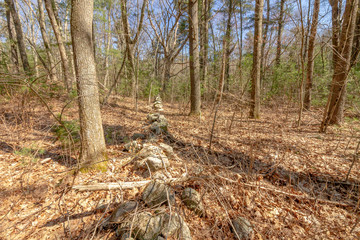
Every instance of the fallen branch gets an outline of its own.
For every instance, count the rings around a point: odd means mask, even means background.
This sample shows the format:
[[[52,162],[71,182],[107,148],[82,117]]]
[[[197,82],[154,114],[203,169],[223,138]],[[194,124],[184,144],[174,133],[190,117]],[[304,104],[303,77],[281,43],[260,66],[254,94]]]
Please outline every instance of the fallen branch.
[[[105,191],[121,189],[121,190],[126,189],[130,189],[144,186],[152,181],[153,180],[143,180],[145,181],[125,182],[116,182],[104,183],[100,183],[85,185],[76,185],[72,187],[72,189],[80,191]],[[182,182],[186,181],[190,179],[185,173],[182,177],[178,178],[169,178],[165,180],[163,181],[168,184]]]
[[[116,182],[104,183],[100,183],[85,185],[76,185],[71,188],[80,191],[102,191],[107,190],[126,189],[130,189],[138,187],[142,187],[152,181],[150,180],[144,180],[146,181],[128,182]]]
[[[251,184],[241,183],[243,185],[248,187],[257,188],[264,190],[269,191],[276,193],[285,195],[289,197],[294,197],[294,198],[306,200],[313,201],[320,203],[335,205],[345,207],[354,206],[354,204],[350,203],[344,203],[336,201],[327,200],[314,197],[312,197],[304,195],[300,195],[294,194],[279,190],[265,187],[255,185]]]

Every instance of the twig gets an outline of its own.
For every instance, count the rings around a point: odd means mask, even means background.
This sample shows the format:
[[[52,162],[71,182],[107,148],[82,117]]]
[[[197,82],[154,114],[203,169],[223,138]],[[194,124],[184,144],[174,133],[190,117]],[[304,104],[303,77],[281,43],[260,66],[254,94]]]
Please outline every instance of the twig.
[[[303,199],[316,202],[340,206],[345,207],[353,206],[355,204],[346,203],[342,203],[337,201],[333,201],[322,199],[311,197],[304,195],[299,195],[290,193],[275,189],[269,188],[264,187],[251,184],[244,183],[240,183],[248,187],[259,188],[263,190],[270,191],[276,193],[282,194],[287,196],[292,197],[299,199]]]

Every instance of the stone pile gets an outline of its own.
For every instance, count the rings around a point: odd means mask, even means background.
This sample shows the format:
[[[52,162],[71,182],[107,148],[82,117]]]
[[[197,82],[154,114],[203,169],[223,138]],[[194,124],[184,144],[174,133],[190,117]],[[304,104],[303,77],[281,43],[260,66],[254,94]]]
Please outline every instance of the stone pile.
[[[163,107],[161,97],[158,95],[155,99],[154,103],[153,104],[153,108],[156,112],[160,112],[163,111]]]
[[[171,172],[171,162],[176,160],[178,164],[180,160],[175,154],[172,147],[164,143],[159,143],[158,136],[168,131],[168,123],[164,115],[158,113],[163,110],[160,96],[155,99],[153,106],[155,113],[150,113],[147,117],[147,122],[150,126],[150,134],[147,135],[138,133],[133,135],[133,140],[125,145],[125,149],[134,155],[132,163],[135,170],[143,171],[143,173],[149,173],[152,180],[143,190],[141,194],[141,199],[129,201],[121,204],[114,210],[109,218],[105,221],[104,226],[110,226],[116,229],[116,233],[119,239],[126,240],[152,240],[173,239],[190,240],[192,239],[190,230],[187,224],[181,216],[172,208],[176,203],[177,198],[189,209],[200,217],[206,216],[205,209],[203,204],[201,195],[194,189],[190,188],[186,188],[177,196],[173,188],[169,185],[167,180],[172,179]],[[240,217],[232,221],[234,234],[242,239],[251,239],[253,232],[251,225],[246,219]],[[138,142],[139,138],[143,140]]]

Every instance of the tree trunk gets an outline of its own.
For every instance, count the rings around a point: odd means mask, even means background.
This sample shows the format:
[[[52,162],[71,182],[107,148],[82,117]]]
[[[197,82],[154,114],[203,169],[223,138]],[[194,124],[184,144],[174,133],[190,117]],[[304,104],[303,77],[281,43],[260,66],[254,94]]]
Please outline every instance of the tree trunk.
[[[144,15],[145,8],[147,4],[147,0],[143,1],[141,10],[141,14],[137,30],[136,29],[135,37],[132,39],[130,35],[130,29],[128,21],[127,4],[127,0],[121,0],[120,4],[121,6],[121,12],[122,24],[124,32],[125,37],[126,49],[128,60],[129,68],[128,77],[131,79],[132,83],[132,87],[131,94],[135,101],[136,93],[136,83],[134,63],[133,48],[135,44],[136,44],[142,28],[142,26]]]
[[[26,48],[23,33],[20,19],[18,13],[15,8],[15,6],[13,0],[5,0],[5,1],[10,12],[13,20],[16,33],[17,42],[22,63],[24,71],[27,74],[31,74],[31,70],[26,51]]]
[[[200,27],[201,25],[200,32],[200,80],[203,85],[207,90],[205,91],[209,91],[209,86],[206,85],[206,80],[208,64],[208,49],[209,23],[208,24],[209,18],[211,0],[203,0],[202,3],[201,22]]]
[[[104,84],[105,89],[109,84],[108,85],[109,73],[109,56],[111,45],[111,17],[110,19],[111,13],[111,3],[108,10],[107,23],[108,27],[106,37],[106,47],[105,45],[106,50],[105,55],[105,69]]]
[[[334,46],[333,55],[339,55],[336,57],[334,56],[334,68],[333,79],[328,101],[324,114],[323,120],[321,124],[320,131],[325,132],[328,124],[340,124],[343,122],[346,91],[347,77],[350,70],[350,64],[353,40],[355,27],[358,4],[358,0],[347,0],[343,17],[342,25],[342,29],[339,40],[334,39],[332,43],[338,43],[337,47]],[[335,0],[332,5],[333,9],[338,7],[338,2]],[[336,38],[337,31],[336,24],[332,23],[335,28],[333,34]],[[337,19],[332,19],[337,22]]]
[[[264,32],[263,36],[263,40],[261,50],[261,70],[260,85],[263,81],[265,77],[265,67],[266,69],[265,62],[265,48],[267,39],[267,35],[270,23],[270,0],[266,0],[267,5],[266,18]]]
[[[189,58],[190,66],[190,74],[191,90],[191,94],[190,98],[191,106],[190,115],[199,115],[201,112],[201,94],[200,89],[199,66],[199,55],[198,44],[199,40],[198,27],[198,5],[196,0],[189,0],[188,6],[189,16],[189,48],[190,60]]]
[[[9,7],[8,9],[7,7],[6,12],[7,26],[9,39],[10,43],[11,51],[11,58],[14,65],[15,71],[17,74],[19,71],[19,62],[16,44],[16,39],[15,41],[14,35],[16,38],[16,34],[11,20],[11,15]]]
[[[260,116],[260,61],[261,57],[262,35],[262,31],[263,9],[263,0],[256,0],[255,15],[255,25],[254,42],[253,57],[252,80],[251,97],[250,114],[250,118],[258,119]]]
[[[56,18],[53,7],[52,6],[51,0],[44,0],[45,2],[45,7],[47,11],[53,30],[56,38],[62,63],[63,74],[64,78],[64,83],[65,87],[68,92],[71,90],[71,80],[69,70],[69,64],[68,59],[62,37],[60,27]]]
[[[228,2],[229,2],[228,16],[226,24],[225,39],[226,43],[222,45],[227,48],[223,49],[225,50],[225,56],[224,54],[225,59],[224,60],[225,68],[225,72],[224,79],[225,77],[224,86],[224,90],[228,91],[230,87],[229,85],[230,77],[230,59],[231,51],[230,47],[231,37],[232,25],[231,21],[233,13],[233,0],[229,0]]]
[[[314,65],[314,52],[316,35],[318,22],[318,18],[320,5],[320,0],[314,0],[314,5],[312,21],[310,33],[308,52],[308,53],[307,76],[305,89],[304,104],[304,109],[309,110],[311,106],[311,93],[313,77]]]
[[[50,46],[50,41],[46,32],[45,19],[44,12],[43,1],[42,0],[38,0],[38,6],[39,12],[38,19],[41,33],[45,49],[48,58],[49,64],[49,72],[50,78],[52,82],[56,82],[57,81],[55,65],[54,66],[54,61]]]
[[[100,109],[98,86],[96,75],[96,67],[93,52],[92,26],[93,14],[93,0],[72,0],[71,25],[71,32],[73,47],[75,68],[76,72],[76,78],[78,93],[79,114],[80,120],[81,146],[81,153],[80,160],[83,167],[92,167],[91,164],[97,164],[106,159],[106,149],[102,124]]]
[[[280,63],[281,51],[281,45],[282,41],[281,41],[283,26],[284,10],[285,0],[280,0],[280,10],[278,22],[278,26],[277,41],[276,59],[275,60],[277,67]]]

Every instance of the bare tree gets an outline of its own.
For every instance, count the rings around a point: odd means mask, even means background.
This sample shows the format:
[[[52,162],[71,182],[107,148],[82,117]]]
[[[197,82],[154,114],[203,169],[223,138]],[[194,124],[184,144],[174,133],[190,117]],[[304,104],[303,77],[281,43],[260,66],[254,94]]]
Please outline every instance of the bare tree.
[[[282,38],[281,40],[282,36],[283,25],[284,17],[284,9],[285,1],[287,0],[280,0],[280,7],[278,23],[277,41],[276,58],[275,63],[276,61],[276,65],[279,65],[280,63],[281,50]]]
[[[333,16],[333,59],[334,71],[331,89],[326,107],[324,112],[324,116],[321,124],[320,131],[325,132],[328,125],[331,124],[341,124],[343,121],[347,79],[351,64],[352,47],[355,28],[356,18],[358,10],[358,0],[347,0],[343,16],[341,33],[339,34],[339,27],[338,13],[334,13],[339,9],[339,0],[334,0],[330,2],[332,7],[333,12],[332,18]]]
[[[13,0],[5,0],[6,3],[11,15],[13,20],[16,33],[17,43],[19,50],[20,56],[21,58],[24,71],[28,74],[31,74],[31,70],[27,55],[26,50],[25,42],[22,29],[22,25],[17,11],[14,4]]]
[[[16,72],[19,72],[19,62],[16,44],[16,35],[11,17],[10,9],[7,6],[6,13],[7,25],[9,41],[10,41],[11,53],[11,58]]]
[[[71,23],[71,32],[73,47],[77,86],[79,98],[78,97],[80,122],[81,144],[81,154],[80,159],[82,163],[83,167],[90,167],[90,164],[98,163],[106,159],[106,149],[102,124],[99,99],[98,86],[96,75],[96,67],[93,52],[93,40],[92,36],[93,20],[93,0],[72,0]]]
[[[51,50],[50,46],[50,41],[46,31],[45,20],[44,12],[43,1],[42,0],[38,0],[38,10],[39,8],[38,20],[45,50],[48,58],[49,64],[49,71],[50,79],[55,82],[56,81],[57,81],[55,65],[54,64],[54,59]]]
[[[130,30],[129,22],[128,21],[128,17],[127,0],[121,0],[121,16],[123,29],[125,37],[126,51],[128,60],[129,68],[129,77],[132,81],[132,94],[133,98],[137,98],[136,83],[135,75],[134,58],[134,46],[137,42],[141,33],[142,28],[143,24],[145,8],[147,4],[147,0],[144,0],[141,9],[141,14],[139,22],[135,33],[133,37],[131,36],[132,34]]]
[[[150,25],[155,35],[156,42],[161,46],[158,48],[157,52],[161,52],[163,56],[163,73],[161,79],[161,89],[163,97],[165,97],[168,83],[171,77],[171,68],[176,58],[179,54],[187,42],[187,38],[183,39],[179,38],[179,26],[180,20],[183,15],[182,9],[174,3],[175,4],[168,5],[160,1],[159,8],[155,18],[155,13],[153,8],[149,9],[149,19]]]
[[[314,56],[315,42],[317,29],[319,12],[320,6],[320,0],[314,0],[314,5],[312,21],[310,33],[308,52],[307,74],[306,84],[305,86],[304,107],[305,109],[309,110],[311,105],[311,92],[313,79],[314,63]]]
[[[256,119],[260,117],[260,63],[261,56],[262,36],[262,31],[263,9],[263,4],[264,4],[263,0],[256,0],[255,13],[255,26],[253,54],[252,80],[251,94],[250,117]]]
[[[209,23],[211,4],[211,0],[202,0],[201,3],[201,10],[199,30],[200,32],[200,79],[201,83],[209,89],[209,86],[207,86],[207,82],[206,78],[208,69],[208,50],[209,32],[208,34],[209,28]]]
[[[71,84],[72,86],[71,79],[69,69],[69,63],[65,48],[61,31],[60,26],[57,19],[57,16],[52,5],[52,1],[50,0],[44,0],[46,9],[53,29],[57,42],[61,59],[64,79],[64,84],[68,92],[71,90]]]
[[[201,112],[201,94],[200,89],[199,66],[199,54],[198,45],[199,41],[198,22],[198,4],[196,0],[189,0],[188,4],[189,18],[189,39],[190,69],[191,94],[190,98],[191,106],[190,115],[199,115]]]

